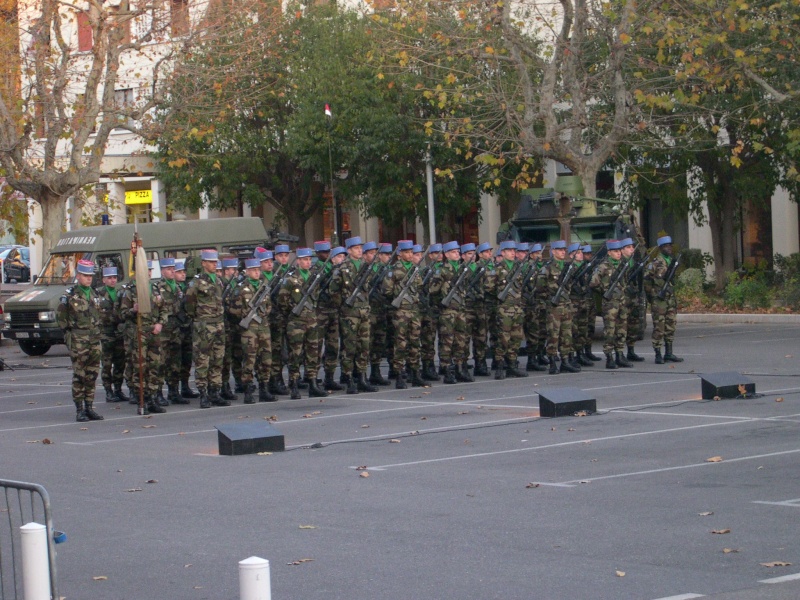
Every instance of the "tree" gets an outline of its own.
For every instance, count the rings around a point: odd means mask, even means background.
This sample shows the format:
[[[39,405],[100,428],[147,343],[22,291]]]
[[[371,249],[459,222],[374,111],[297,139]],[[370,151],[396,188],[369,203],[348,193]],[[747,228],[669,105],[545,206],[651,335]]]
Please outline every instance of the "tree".
[[[169,73],[169,65],[174,52],[189,45],[192,31],[205,7],[199,2],[181,12],[186,5],[159,0],[137,2],[90,0],[74,4],[52,0],[19,0],[15,14],[19,28],[19,44],[0,44],[4,64],[19,65],[20,79],[13,84],[0,87],[0,166],[8,184],[40,204],[44,222],[42,234],[45,249],[51,249],[60,236],[65,222],[67,199],[98,181],[109,137],[114,129],[136,131],[147,122],[148,112],[160,101]]]

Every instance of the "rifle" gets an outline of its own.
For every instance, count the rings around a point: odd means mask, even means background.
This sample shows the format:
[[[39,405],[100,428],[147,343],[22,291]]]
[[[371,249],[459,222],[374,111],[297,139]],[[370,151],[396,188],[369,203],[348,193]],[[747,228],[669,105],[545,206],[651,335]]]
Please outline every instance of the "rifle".
[[[603,297],[606,300],[611,299],[612,295],[621,279],[623,278],[629,267],[629,262],[627,261],[621,260],[609,283],[608,289],[604,292]]]
[[[308,302],[316,288],[320,285],[321,279],[326,267],[331,262],[329,257],[323,264],[319,271],[316,274],[311,282],[306,285],[305,291],[300,301],[292,308],[291,313],[294,315],[299,315],[302,311]]]
[[[470,272],[469,263],[463,263],[460,268],[460,272],[448,293],[442,300],[441,304],[447,309],[457,296],[459,306],[464,303],[462,296],[458,294],[458,290],[469,272]]]
[[[243,273],[239,273],[236,277],[232,277],[230,281],[227,284],[222,294],[222,300],[224,306],[228,297],[239,283],[244,280],[246,275]]]
[[[421,260],[413,267],[406,277],[404,285],[400,292],[391,303],[393,307],[398,308],[401,306],[403,300],[410,289],[411,285],[419,272],[422,261],[426,259],[430,251],[430,244]]]
[[[657,252],[658,248],[656,247],[644,256],[641,260],[636,263],[634,267],[629,274],[627,280],[628,283],[633,283],[639,275],[654,258]]]
[[[501,302],[505,301],[513,285],[514,281],[521,270],[523,263],[522,261],[516,263],[509,276],[507,283],[505,287],[498,296],[498,300]]]
[[[477,287],[481,280],[482,275],[486,270],[486,265],[482,263],[477,265],[477,267],[470,278],[466,286],[465,295],[469,296],[470,293]]]
[[[282,287],[285,280],[288,275],[292,270],[297,258],[295,257],[284,272],[280,278],[276,283],[270,287],[271,291],[270,293],[272,302],[276,302],[278,293]]]
[[[671,284],[674,277],[682,255],[681,252],[670,265],[664,277],[665,281],[662,288],[657,295],[660,300],[663,300],[665,297],[668,289]]]
[[[351,294],[345,299],[345,303],[348,307],[352,307],[356,300],[357,296],[361,293],[361,289],[364,285],[369,277],[372,265],[364,260],[364,263],[356,276],[354,288]]]
[[[568,284],[570,284],[574,275],[574,260],[568,263],[566,271],[562,272],[561,280],[555,294],[550,299],[551,304],[555,306],[559,303],[561,297]]]
[[[379,288],[388,268],[394,261],[400,248],[396,247],[389,259],[386,263],[381,263],[371,280],[369,284],[369,294],[368,296],[370,300],[374,299],[374,296]]]
[[[589,261],[584,261],[575,273],[574,278],[575,281],[579,281],[582,276],[587,273],[593,273],[594,270],[597,264],[605,255],[604,250],[605,246],[594,254],[593,258]]]
[[[271,291],[271,287],[265,277],[261,282],[261,283],[257,291],[250,300],[248,304],[249,308],[248,314],[240,320],[239,325],[246,330],[254,319],[258,323],[262,322],[261,316],[257,314],[258,310],[263,303],[267,296]]]

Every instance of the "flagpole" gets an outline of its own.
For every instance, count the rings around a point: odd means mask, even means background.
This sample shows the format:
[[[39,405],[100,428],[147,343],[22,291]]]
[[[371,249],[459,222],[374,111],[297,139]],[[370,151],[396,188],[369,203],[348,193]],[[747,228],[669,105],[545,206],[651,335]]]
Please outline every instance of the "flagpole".
[[[331,242],[333,246],[340,245],[339,237],[340,237],[339,229],[338,208],[335,192],[334,181],[334,175],[332,163],[331,138],[332,126],[332,113],[329,104],[325,104],[325,114],[328,120],[328,151],[329,159],[330,181],[330,187],[332,203],[333,217],[333,232],[331,238]]]

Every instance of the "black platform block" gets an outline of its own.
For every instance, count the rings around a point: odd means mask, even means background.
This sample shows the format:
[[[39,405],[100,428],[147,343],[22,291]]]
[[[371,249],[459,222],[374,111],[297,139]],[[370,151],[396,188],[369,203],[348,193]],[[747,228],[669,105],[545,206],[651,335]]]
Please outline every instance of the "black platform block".
[[[706,373],[701,375],[702,389],[702,399],[727,398],[735,398],[747,394],[754,394],[756,389],[755,384],[751,379],[737,372],[719,372],[715,373]],[[744,394],[738,386],[743,386]]]
[[[539,390],[540,417],[549,417],[549,418],[565,416],[571,416],[580,411],[584,411],[588,414],[596,413],[596,399],[586,392],[577,388],[565,387],[563,388],[557,388],[543,389]]]
[[[265,422],[255,422],[253,423],[229,423],[217,425],[218,435],[219,454],[229,456],[251,454],[261,452],[276,452],[285,450],[284,435],[271,425]]]

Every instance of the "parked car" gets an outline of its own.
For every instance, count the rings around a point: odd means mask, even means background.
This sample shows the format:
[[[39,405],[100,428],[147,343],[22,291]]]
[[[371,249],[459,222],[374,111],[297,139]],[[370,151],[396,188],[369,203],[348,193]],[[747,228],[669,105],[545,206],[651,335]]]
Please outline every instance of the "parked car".
[[[31,277],[30,266],[30,252],[28,247],[13,247],[0,252],[0,264],[2,264],[4,275],[4,283],[8,283],[12,280],[19,282],[25,282],[29,281]]]

